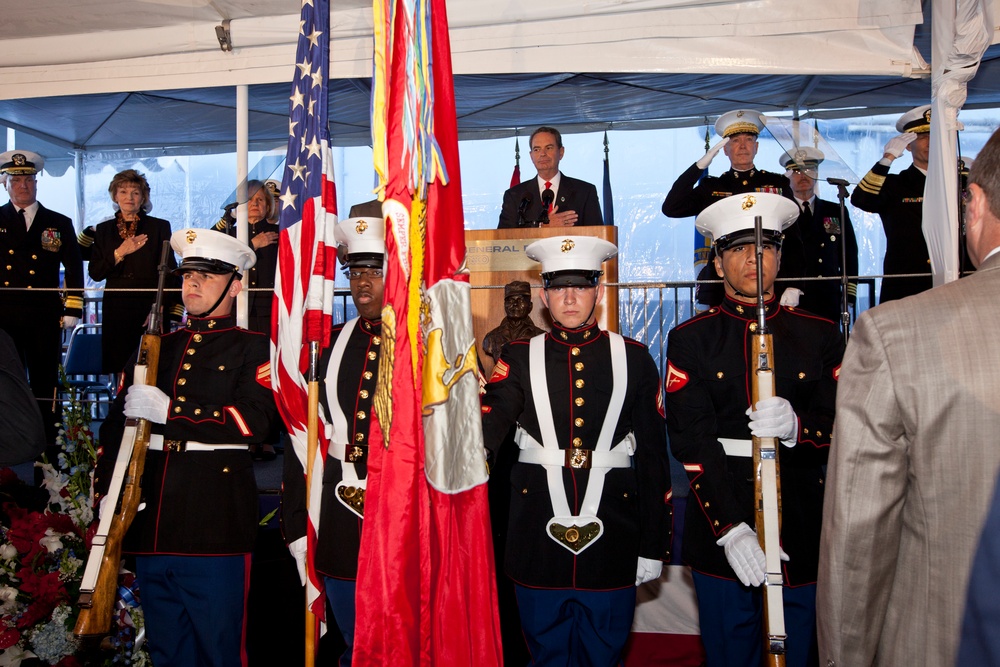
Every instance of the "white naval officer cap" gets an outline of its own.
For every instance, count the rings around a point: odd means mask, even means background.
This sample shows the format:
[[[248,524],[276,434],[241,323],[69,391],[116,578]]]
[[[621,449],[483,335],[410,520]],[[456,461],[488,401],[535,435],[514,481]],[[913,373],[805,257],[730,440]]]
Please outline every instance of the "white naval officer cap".
[[[905,113],[897,120],[896,126],[897,132],[929,133],[930,129],[931,111],[931,105],[928,104],[917,107]]]
[[[173,273],[180,275],[188,271],[196,271],[217,274],[239,273],[252,267],[256,262],[256,255],[249,245],[225,233],[210,229],[198,229],[188,228],[173,233],[170,241],[172,249],[181,257],[181,263]]]
[[[825,155],[818,148],[807,146],[793,148],[782,155],[779,159],[781,166],[788,171],[801,171],[815,180],[818,176],[818,165],[825,159]]]
[[[45,162],[44,157],[33,151],[14,149],[0,153],[0,185],[5,185],[9,175],[34,175],[42,170]]]
[[[719,117],[715,124],[715,130],[718,135],[724,138],[744,133],[758,135],[764,126],[763,115],[759,112],[754,110],[741,109],[728,112]]]
[[[345,268],[360,267],[380,268],[384,265],[385,257],[385,223],[383,219],[378,217],[354,217],[339,221],[335,229],[335,239],[338,245],[338,258]]]
[[[604,261],[617,255],[618,249],[614,244],[599,238],[587,236],[555,236],[538,240],[528,245],[525,250],[528,257],[542,264],[541,274],[545,288],[565,286],[594,286],[603,273],[602,266]]]
[[[756,193],[729,196],[712,204],[703,210],[696,218],[696,227],[700,233],[712,239],[716,249],[720,252],[732,246],[754,241],[755,217],[760,216],[762,220],[762,238],[766,242],[780,247],[784,230],[796,221],[800,213],[798,205],[786,197],[772,193]]]

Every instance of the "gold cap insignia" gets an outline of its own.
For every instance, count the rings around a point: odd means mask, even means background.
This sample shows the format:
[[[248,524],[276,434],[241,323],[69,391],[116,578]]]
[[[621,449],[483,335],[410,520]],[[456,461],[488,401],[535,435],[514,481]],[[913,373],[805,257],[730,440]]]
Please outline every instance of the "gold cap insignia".
[[[571,239],[564,239],[560,247],[561,252],[565,253],[571,251],[575,246],[575,242]]]
[[[929,123],[931,119],[931,109],[927,109],[924,113],[923,116],[924,120],[928,122]]]
[[[367,222],[363,220],[359,220],[356,226],[355,231],[359,234],[363,234],[368,228]]]
[[[197,240],[197,234],[195,230],[189,230],[186,234],[185,239],[187,243],[192,244]]]
[[[746,195],[742,203],[742,210],[748,210],[753,207],[756,203],[756,198],[752,195]]]
[[[25,166],[27,162],[27,157],[23,154],[17,153],[12,156],[12,161],[15,166],[21,167]]]
[[[737,119],[738,118],[740,118],[744,115],[744,111],[743,110],[739,110],[736,114]]]

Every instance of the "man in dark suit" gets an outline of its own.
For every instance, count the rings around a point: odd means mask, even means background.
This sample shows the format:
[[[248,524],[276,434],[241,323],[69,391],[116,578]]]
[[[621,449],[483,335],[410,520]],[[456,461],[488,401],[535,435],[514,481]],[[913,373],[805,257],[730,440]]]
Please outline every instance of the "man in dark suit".
[[[30,291],[0,291],[0,327],[10,334],[27,371],[32,392],[39,402],[50,443],[54,441],[55,412],[53,399],[58,380],[58,367],[61,357],[61,326],[71,330],[80,320],[83,306],[83,265],[73,223],[68,217],[47,209],[37,201],[36,174],[43,169],[44,157],[30,151],[13,150],[0,154],[0,177],[4,181],[10,201],[0,208],[0,252],[5,260],[0,263],[0,288],[34,288]],[[65,270],[65,299],[57,290],[62,284],[61,269]]]
[[[542,126],[533,132],[529,141],[531,159],[538,173],[536,178],[522,183],[507,190],[504,195],[498,228],[507,228],[545,226],[559,227],[597,225],[604,225],[596,188],[593,184],[563,175],[559,170],[559,164],[565,152],[559,131],[555,128]]]
[[[796,286],[799,290],[799,307],[839,323],[842,318],[843,307],[841,282],[832,278],[842,278],[843,252],[841,245],[846,237],[846,275],[858,276],[858,246],[849,215],[845,208],[842,217],[840,204],[820,199],[816,196],[815,187],[819,165],[824,159],[823,152],[808,146],[794,149],[783,154],[780,161],[792,186],[793,194],[801,212],[796,224],[802,241],[803,277],[830,278],[822,281],[803,281]],[[856,279],[848,283],[848,305],[855,303],[857,284]]]
[[[929,154],[930,104],[908,111],[896,122],[896,129],[901,133],[886,144],[882,157],[863,178],[851,195],[851,203],[861,210],[879,214],[886,237],[886,250],[883,262],[883,274],[927,274],[919,277],[901,278],[889,277],[883,278],[879,296],[879,303],[902,298],[932,288],[932,280],[929,253],[922,229],[923,198]],[[912,154],[913,164],[898,174],[888,174],[893,161],[901,156],[905,150]]]

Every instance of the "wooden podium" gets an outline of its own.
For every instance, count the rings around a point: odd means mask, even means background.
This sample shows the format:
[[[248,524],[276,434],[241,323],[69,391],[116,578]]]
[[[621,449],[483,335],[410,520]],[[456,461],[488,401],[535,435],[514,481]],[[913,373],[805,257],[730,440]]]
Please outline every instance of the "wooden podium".
[[[466,230],[465,235],[467,265],[470,271],[471,299],[474,333],[481,360],[488,378],[495,361],[481,350],[482,340],[487,333],[499,325],[505,315],[503,286],[514,280],[524,280],[532,286],[532,309],[530,317],[537,326],[545,330],[552,330],[549,315],[539,295],[541,288],[541,265],[527,257],[524,248],[537,239],[558,236],[593,236],[617,244],[617,226],[583,226],[570,228],[525,228],[482,230]],[[597,306],[597,319],[603,329],[618,331],[618,309],[617,288],[606,288],[604,300]],[[618,283],[617,257],[604,262],[603,283]],[[491,285],[494,289],[475,289]]]

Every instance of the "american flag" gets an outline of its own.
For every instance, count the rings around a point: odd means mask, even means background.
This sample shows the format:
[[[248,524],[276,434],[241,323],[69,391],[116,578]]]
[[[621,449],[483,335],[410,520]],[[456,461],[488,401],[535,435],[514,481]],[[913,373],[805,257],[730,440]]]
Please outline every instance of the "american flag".
[[[327,346],[330,336],[336,262],[336,196],[327,122],[329,59],[329,0],[311,0],[303,3],[289,110],[289,138],[280,196],[280,238],[271,333],[273,386],[278,406],[291,438],[294,452],[313,481],[309,486],[307,540],[307,602],[318,620],[324,618],[323,586],[314,568],[314,556],[319,520],[322,472],[328,446],[322,426],[318,430],[319,440],[310,469],[307,441],[309,343],[318,342],[321,348]]]

